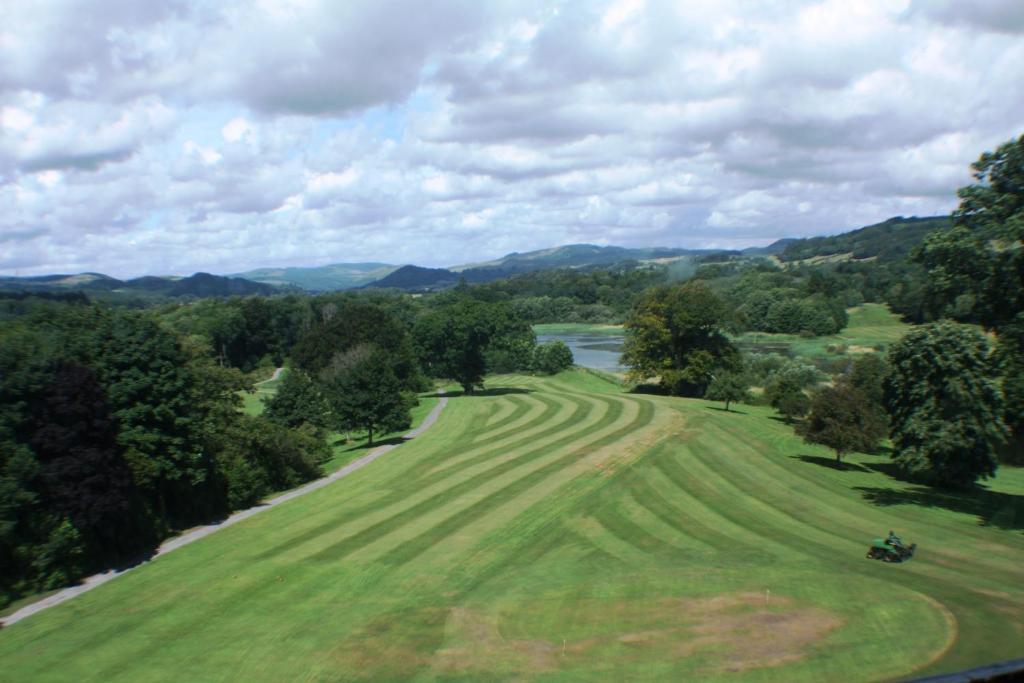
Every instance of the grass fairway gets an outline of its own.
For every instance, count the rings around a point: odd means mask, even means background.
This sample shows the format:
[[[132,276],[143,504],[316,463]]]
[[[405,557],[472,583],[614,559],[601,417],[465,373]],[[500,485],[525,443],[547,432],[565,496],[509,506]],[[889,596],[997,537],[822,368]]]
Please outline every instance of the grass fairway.
[[[452,398],[432,430],[348,478],[192,544],[82,596],[0,631],[0,678],[5,680],[174,681],[509,680],[739,679],[753,681],[875,680],[958,669],[1020,655],[1024,648],[1024,508],[1024,478],[1019,470],[1005,471],[991,489],[970,498],[944,498],[888,477],[882,457],[852,456],[848,470],[831,468],[829,453],[802,444],[765,409],[740,406],[741,413],[727,413],[709,402],[623,394],[596,375],[575,371],[552,378],[493,378],[485,395]],[[901,566],[864,559],[870,540],[892,528],[920,546],[917,558]]]

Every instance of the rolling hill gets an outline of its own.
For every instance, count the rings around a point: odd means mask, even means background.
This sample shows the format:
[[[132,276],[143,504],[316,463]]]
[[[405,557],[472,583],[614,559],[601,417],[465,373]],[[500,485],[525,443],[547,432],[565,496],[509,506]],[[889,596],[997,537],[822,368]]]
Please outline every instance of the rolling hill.
[[[270,295],[280,292],[279,288],[266,284],[243,279],[215,275],[200,272],[188,277],[171,277],[145,276],[128,280],[121,280],[97,273],[85,273],[73,275],[54,275],[31,277],[0,277],[0,291],[47,292],[59,292],[82,291],[88,293],[128,293],[175,298],[184,297],[206,297]]]
[[[399,266],[382,263],[372,262],[368,263],[339,263],[316,267],[299,267],[263,268],[230,275],[235,277],[277,286],[294,286],[309,291],[334,291],[360,287],[385,277],[399,268]]]

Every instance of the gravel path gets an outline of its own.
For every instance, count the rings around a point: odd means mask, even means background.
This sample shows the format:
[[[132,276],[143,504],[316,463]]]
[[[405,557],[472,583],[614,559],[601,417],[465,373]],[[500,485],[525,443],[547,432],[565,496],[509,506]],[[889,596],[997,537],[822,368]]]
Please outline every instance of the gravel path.
[[[221,522],[196,528],[178,536],[168,539],[160,545],[153,557],[146,561],[142,565],[170,552],[244,520],[268,509],[331,484],[365,466],[394,449],[399,443],[381,446],[327,476],[280,495],[256,506],[233,514]],[[0,624],[8,626],[45,609],[60,604],[107,582],[134,568],[130,567],[122,570],[113,570],[87,577],[79,584],[59,591],[0,619]],[[432,426],[448,402],[447,397],[442,396],[439,402],[419,426],[404,435],[406,440],[416,437]],[[276,378],[280,372],[279,368],[272,379]]]
[[[274,369],[274,371],[271,377],[265,380],[260,381],[254,383],[254,386],[258,386],[262,384],[268,383],[278,379],[285,368],[279,367]]]

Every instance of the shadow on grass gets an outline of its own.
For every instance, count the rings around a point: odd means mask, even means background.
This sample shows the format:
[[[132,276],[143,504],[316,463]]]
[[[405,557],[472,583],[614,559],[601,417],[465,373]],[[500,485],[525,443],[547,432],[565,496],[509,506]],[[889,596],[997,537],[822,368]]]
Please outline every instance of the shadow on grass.
[[[723,407],[711,406],[706,406],[707,409],[721,412],[725,412],[731,414],[746,415],[746,412],[735,409],[736,408],[727,409]]]
[[[371,450],[381,446],[392,445],[397,445],[403,443],[408,439],[403,435],[392,437],[386,439],[374,440],[372,444],[368,443],[364,441],[350,446],[341,452],[346,453],[363,450]],[[345,445],[340,440],[335,445]]]
[[[477,390],[469,394],[462,390],[453,390],[442,394],[447,397],[486,397],[499,396],[513,394],[527,394],[532,393],[531,389],[512,387],[499,387],[495,388]]]
[[[664,396],[668,396],[669,394],[668,390],[660,384],[644,383],[635,386],[629,390],[629,393],[634,394],[643,394]]]
[[[852,471],[871,472],[869,468],[856,463],[844,462],[840,462],[833,458],[829,458],[821,456],[807,455],[799,455],[797,456],[792,456],[802,461],[824,467],[841,471]]]
[[[1024,530],[1024,496],[991,491],[979,486],[963,491],[951,491],[932,488],[918,484],[909,489],[901,490],[879,487],[854,487],[865,499],[878,506],[886,506],[911,504],[926,507],[941,508],[976,516],[980,525],[1009,530]]]

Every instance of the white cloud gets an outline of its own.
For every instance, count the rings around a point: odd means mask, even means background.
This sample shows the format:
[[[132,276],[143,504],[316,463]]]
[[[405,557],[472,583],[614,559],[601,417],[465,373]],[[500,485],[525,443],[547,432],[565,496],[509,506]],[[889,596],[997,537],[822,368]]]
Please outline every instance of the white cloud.
[[[13,4],[0,36],[0,269],[31,273],[79,269],[126,275],[362,260],[448,265],[567,242],[697,246],[740,246],[781,237],[834,232],[890,217],[944,212],[956,205],[955,188],[969,182],[968,165],[980,152],[1022,132],[1024,17],[1016,0],[980,3],[805,0],[778,2],[640,0],[466,3],[397,1],[336,3],[322,0],[200,1],[40,0]]]

